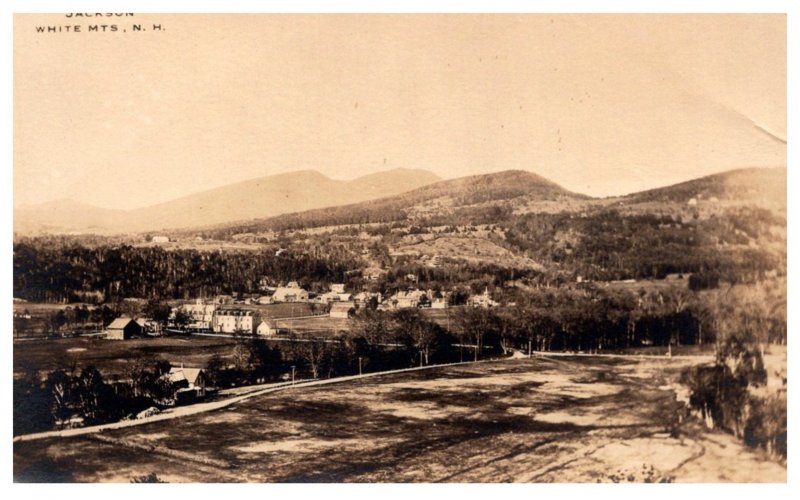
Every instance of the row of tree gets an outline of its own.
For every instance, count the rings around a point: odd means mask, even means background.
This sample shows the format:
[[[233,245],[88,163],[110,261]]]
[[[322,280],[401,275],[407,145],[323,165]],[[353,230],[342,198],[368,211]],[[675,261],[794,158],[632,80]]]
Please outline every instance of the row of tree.
[[[283,282],[302,279],[307,281],[344,282],[349,264],[322,257],[318,258],[303,254],[277,256],[272,252],[203,252],[189,249],[167,250],[155,247],[111,246],[85,247],[78,244],[64,245],[43,238],[14,243],[14,261],[13,288],[15,297],[42,302],[74,302],[80,299],[83,292],[100,291],[99,296],[107,302],[114,302],[126,297],[180,299],[257,291],[259,277],[266,275]]]
[[[14,416],[13,421],[15,435],[37,432],[70,426],[98,425],[131,416],[151,407],[163,407],[174,403],[176,388],[169,379],[170,366],[168,362],[139,359],[132,362],[124,379],[106,380],[98,369],[90,365],[78,370],[76,366],[52,371],[42,380],[38,372],[31,371],[13,381]]]

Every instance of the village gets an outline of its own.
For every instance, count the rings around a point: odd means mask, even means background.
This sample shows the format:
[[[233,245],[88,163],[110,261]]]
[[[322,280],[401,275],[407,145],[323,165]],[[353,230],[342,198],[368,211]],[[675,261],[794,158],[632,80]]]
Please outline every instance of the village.
[[[290,281],[283,286],[262,288],[264,294],[246,294],[237,299],[230,295],[219,295],[213,298],[184,301],[171,307],[167,322],[141,315],[135,317],[123,315],[113,320],[98,334],[109,340],[123,340],[144,335],[155,336],[173,333],[252,335],[275,337],[288,333],[289,328],[282,325],[290,323],[297,325],[303,320],[324,318],[339,319],[350,319],[360,310],[367,308],[380,311],[394,311],[404,309],[423,309],[442,310],[459,305],[488,308],[501,306],[498,301],[493,300],[487,288],[482,293],[469,295],[461,304],[454,304],[451,299],[453,292],[447,291],[422,290],[412,287],[384,297],[380,292],[363,292],[353,293],[346,291],[345,284],[331,284],[328,291],[316,294],[303,288],[295,281]],[[271,305],[292,304],[303,306],[289,311],[299,311],[296,316],[276,317],[272,314],[263,314]]]
[[[450,322],[449,309],[498,307],[500,303],[492,299],[488,290],[467,296],[449,291],[420,290],[413,286],[386,296],[378,292],[350,292],[344,283],[330,284],[325,291],[313,293],[294,280],[269,287],[267,278],[261,278],[258,294],[227,295],[167,302],[126,298],[115,309],[104,308],[96,326],[88,331],[65,326],[60,333],[19,338],[18,355],[24,351],[58,353],[54,357],[73,359],[54,364],[50,372],[41,364],[35,378],[63,377],[71,363],[75,381],[86,374],[86,369],[94,370],[119,398],[133,400],[147,396],[147,404],[131,405],[131,410],[102,421],[146,418],[169,408],[227,396],[227,391],[268,383],[294,382],[296,376],[318,378],[320,374],[318,349],[333,352],[341,347],[355,315],[377,314],[391,316],[405,310],[419,311],[432,326],[436,320]],[[60,428],[81,427],[92,423],[92,417],[78,411],[72,402],[55,424]],[[37,312],[36,304],[15,300],[15,320],[21,324],[32,319],[28,307]],[[70,317],[91,318],[85,306],[68,307]],[[392,340],[385,340],[375,348],[401,351],[405,346]],[[358,373],[362,370],[362,356],[358,361]],[[30,360],[23,364],[30,366],[39,364]],[[64,315],[63,308],[55,314]],[[344,371],[356,368],[340,367]]]

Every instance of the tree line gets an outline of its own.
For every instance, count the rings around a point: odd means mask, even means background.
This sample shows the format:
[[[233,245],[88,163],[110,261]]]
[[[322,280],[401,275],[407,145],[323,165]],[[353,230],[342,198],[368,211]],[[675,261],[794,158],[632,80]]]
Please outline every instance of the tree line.
[[[136,247],[128,245],[87,247],[77,244],[63,246],[39,240],[14,243],[13,295],[27,300],[45,302],[76,302],[83,299],[82,293],[97,291],[101,293],[95,300],[111,302],[127,297],[178,299],[257,291],[258,278],[267,275],[281,281],[295,280],[343,282],[350,267],[346,262],[302,254],[276,256],[271,252],[227,252],[217,251],[203,252],[191,249],[164,250],[160,248]]]
[[[132,417],[144,410],[154,407],[163,407],[174,404],[176,387],[169,379],[170,366],[169,362],[142,358],[135,360],[130,364],[125,377],[121,380],[108,380],[95,366],[89,365],[79,369],[75,365],[50,372],[43,379],[34,369],[13,380],[13,433],[17,435],[73,426],[97,425]]]

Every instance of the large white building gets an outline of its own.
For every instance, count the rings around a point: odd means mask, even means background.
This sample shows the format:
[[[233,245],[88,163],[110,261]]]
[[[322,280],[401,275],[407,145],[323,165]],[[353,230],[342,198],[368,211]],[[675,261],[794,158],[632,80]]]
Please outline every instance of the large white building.
[[[180,307],[190,316],[190,321],[187,326],[190,328],[197,329],[210,330],[214,321],[214,317],[217,306],[214,304],[205,304],[202,299],[198,299],[194,304],[187,304]]]
[[[255,324],[254,311],[250,310],[237,309],[233,308],[220,308],[215,312],[213,324],[213,331],[219,333],[247,333],[251,334],[255,332]]]

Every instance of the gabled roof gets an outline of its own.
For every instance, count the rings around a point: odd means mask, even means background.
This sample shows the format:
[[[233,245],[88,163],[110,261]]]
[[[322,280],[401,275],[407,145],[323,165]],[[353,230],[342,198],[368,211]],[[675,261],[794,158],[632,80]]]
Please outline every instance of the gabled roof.
[[[205,371],[201,368],[189,368],[173,367],[170,369],[169,376],[170,382],[176,383],[185,380],[191,385],[195,385],[200,374]]]
[[[117,318],[110,323],[105,329],[123,329],[128,326],[130,322],[135,321],[131,318],[126,316],[122,316]]]

